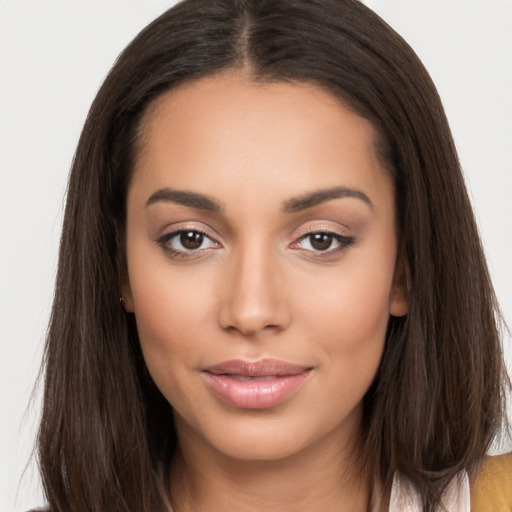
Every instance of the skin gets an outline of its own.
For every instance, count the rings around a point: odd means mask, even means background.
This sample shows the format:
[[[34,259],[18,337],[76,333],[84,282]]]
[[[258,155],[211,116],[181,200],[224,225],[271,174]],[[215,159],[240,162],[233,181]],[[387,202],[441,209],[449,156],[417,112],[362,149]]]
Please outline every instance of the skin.
[[[284,83],[256,84],[242,73],[232,72],[187,83],[164,94],[151,107],[143,120],[140,150],[128,194],[126,242],[127,275],[122,287],[127,310],[135,313],[144,358],[154,381],[174,409],[179,448],[171,469],[174,511],[195,510],[364,511],[368,507],[370,483],[357,477],[354,460],[359,444],[363,398],[375,375],[381,359],[389,316],[408,313],[400,272],[396,272],[397,240],[393,184],[373,149],[376,135],[371,124],[350,111],[325,91],[312,85]],[[269,357],[313,368],[301,386],[277,406],[254,410],[232,407],[218,399],[205,383],[203,368],[231,359],[254,361]],[[283,206],[311,192],[345,186],[367,196],[331,198],[299,211],[283,211]],[[156,196],[148,206],[148,199],[162,188],[202,194],[218,204],[218,211],[209,211]],[[181,229],[206,233],[198,250],[187,250],[173,233]],[[346,238],[333,240],[327,250],[318,250],[310,234],[327,232]]]

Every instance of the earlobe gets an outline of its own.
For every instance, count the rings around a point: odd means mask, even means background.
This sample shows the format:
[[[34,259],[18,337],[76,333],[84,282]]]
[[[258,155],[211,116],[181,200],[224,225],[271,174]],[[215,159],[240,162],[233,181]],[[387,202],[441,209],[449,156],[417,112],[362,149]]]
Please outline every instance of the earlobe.
[[[407,315],[409,311],[410,298],[410,281],[408,267],[403,257],[400,256],[397,261],[390,295],[389,310],[390,315],[397,317],[401,317]]]
[[[401,295],[394,296],[393,297],[394,293],[391,298],[390,305],[390,315],[397,317],[401,317],[407,315],[409,311],[409,301],[408,297]]]
[[[120,302],[125,311],[133,313],[134,312],[133,297],[131,292],[131,288],[129,284],[130,283],[126,283],[121,286],[121,291]]]
[[[118,268],[119,272],[118,277],[120,296],[119,299],[121,305],[125,311],[133,313],[134,311],[133,295],[132,294],[128,273],[126,261],[122,258],[118,257]]]

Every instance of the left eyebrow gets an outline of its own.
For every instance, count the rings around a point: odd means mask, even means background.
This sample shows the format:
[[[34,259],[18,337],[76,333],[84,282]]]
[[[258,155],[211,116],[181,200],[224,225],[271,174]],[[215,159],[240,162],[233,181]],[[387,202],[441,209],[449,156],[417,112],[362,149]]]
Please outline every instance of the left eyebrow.
[[[181,205],[193,208],[207,211],[217,213],[221,211],[221,205],[206,195],[187,191],[175,190],[168,188],[163,188],[153,193],[146,202],[146,207],[159,202],[172,202]]]
[[[367,195],[363,192],[359,190],[341,186],[328,189],[324,189],[318,190],[290,199],[283,204],[283,212],[288,213],[295,213],[318,205],[330,200],[342,198],[355,198],[359,199],[369,206],[373,211],[374,205]]]

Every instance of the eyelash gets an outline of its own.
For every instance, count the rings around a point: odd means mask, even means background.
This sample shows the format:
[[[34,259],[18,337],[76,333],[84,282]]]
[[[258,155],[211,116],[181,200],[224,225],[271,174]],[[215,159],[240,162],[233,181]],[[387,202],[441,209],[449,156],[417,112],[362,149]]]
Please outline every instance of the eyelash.
[[[220,247],[220,244],[214,240],[206,233],[199,229],[196,228],[192,229],[180,229],[164,235],[159,238],[157,242],[163,249],[167,253],[174,258],[188,258],[196,256],[199,251],[208,251],[213,248]],[[177,249],[172,247],[171,242],[174,238],[182,236],[186,234],[193,234],[197,237],[198,235],[208,240],[213,244],[210,247],[201,249],[200,248],[192,249]],[[183,245],[182,241],[179,242]]]
[[[213,239],[205,232],[199,229],[180,229],[164,235],[158,238],[157,242],[168,255],[172,258],[179,258],[183,259],[196,257],[201,253],[220,247],[220,244]],[[303,250],[307,252],[314,253],[316,257],[324,258],[342,252],[346,250],[355,243],[355,237],[344,236],[332,231],[319,229],[321,230],[311,231],[301,236],[291,244],[292,249]],[[171,245],[171,241],[177,237],[181,237],[186,234],[192,234],[196,237],[202,237],[200,245],[206,240],[210,240],[211,246],[204,248],[199,247],[194,249],[177,249]],[[316,251],[311,242],[311,238],[318,235],[323,236],[330,237],[329,246],[324,249],[317,249]],[[300,243],[310,238],[310,243],[311,249],[306,249],[298,247]],[[334,241],[339,245],[335,248],[330,247]],[[183,247],[183,239],[179,241]]]
[[[350,236],[345,236],[332,231],[319,229],[320,230],[311,231],[301,236],[297,241],[292,244],[292,247],[297,245],[304,240],[310,239],[309,244],[312,246],[311,240],[313,236],[323,236],[330,237],[329,246],[324,249],[303,249],[309,252],[313,252],[316,257],[328,257],[346,250],[355,243],[355,238]],[[337,242],[338,246],[334,248],[331,247],[333,242]]]

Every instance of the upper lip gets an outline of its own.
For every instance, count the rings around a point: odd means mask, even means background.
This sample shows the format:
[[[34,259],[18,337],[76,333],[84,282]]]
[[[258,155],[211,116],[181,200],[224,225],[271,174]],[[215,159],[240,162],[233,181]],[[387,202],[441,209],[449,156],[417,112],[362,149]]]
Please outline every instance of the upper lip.
[[[285,361],[273,359],[263,359],[256,361],[246,361],[237,359],[223,362],[207,367],[204,371],[217,375],[235,375],[251,377],[277,376],[294,375],[304,372],[312,368],[310,367],[293,364]]]

